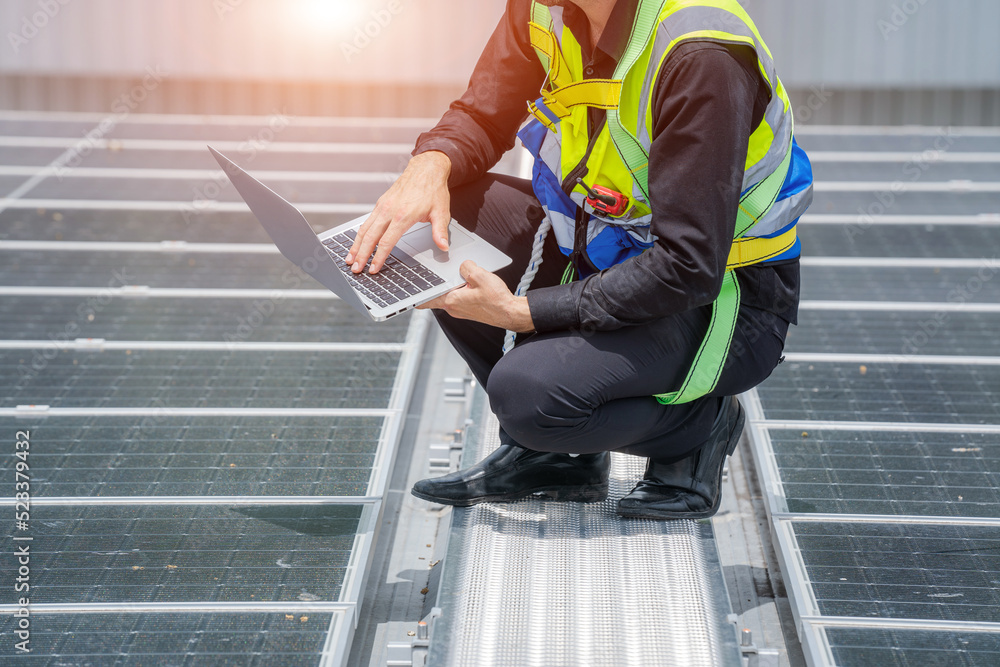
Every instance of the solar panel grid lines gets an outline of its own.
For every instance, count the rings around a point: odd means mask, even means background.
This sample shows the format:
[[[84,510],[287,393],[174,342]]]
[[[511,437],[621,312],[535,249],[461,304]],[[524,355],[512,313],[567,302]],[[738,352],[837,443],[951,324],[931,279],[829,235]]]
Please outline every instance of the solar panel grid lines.
[[[904,164],[914,162],[922,158],[931,163],[962,163],[991,164],[1000,163],[1000,152],[960,152],[926,151],[922,153],[903,151],[899,152],[885,151],[872,152],[828,151],[809,151],[809,160],[813,166],[825,163],[893,163]],[[4,139],[0,138],[0,146]]]
[[[252,254],[281,254],[273,244],[261,243],[189,243],[182,241],[138,242],[58,241],[16,241],[0,240],[0,250],[14,250],[19,251],[28,250],[80,252],[112,251],[138,253],[175,253],[181,251],[185,253],[229,253]]]
[[[1000,303],[980,303],[940,301],[936,302],[930,301],[913,302],[901,301],[866,301],[842,300],[820,300],[806,299],[799,302],[799,309],[804,310],[857,312],[890,312],[948,314],[955,313],[982,313],[989,314],[1000,313]]]
[[[807,128],[799,140],[810,154],[816,152],[817,197],[800,230],[804,253],[800,327],[789,332],[786,361],[765,385],[742,397],[750,415],[750,440],[800,638],[810,665],[929,664],[993,665],[1000,659],[1000,626],[992,612],[998,607],[990,544],[1000,539],[1000,464],[1000,415],[997,411],[1000,378],[992,377],[1000,349],[994,333],[1000,321],[1000,295],[993,289],[999,268],[991,251],[1000,239],[1000,200],[975,194],[996,189],[995,162],[988,156],[996,131],[953,138],[946,151],[928,152],[928,145],[943,132],[934,128],[858,129]],[[912,183],[903,170],[916,164],[921,172]]]
[[[217,177],[217,170],[197,169],[146,169],[103,167],[78,167],[66,172],[62,177],[69,178],[158,180],[211,180]],[[301,182],[316,182],[379,183],[392,182],[400,174],[392,172],[344,172],[320,171],[258,170],[254,172],[262,180],[270,182],[282,181]],[[43,173],[44,168],[28,166],[0,166],[0,176],[32,177]]]
[[[63,662],[53,660],[52,664],[94,665],[106,664],[109,656],[128,656],[134,664],[168,664],[179,655],[188,655],[189,664],[226,663],[237,645],[244,653],[242,665],[255,666],[278,663],[290,667],[305,667],[315,665],[315,656],[323,650],[328,628],[332,623],[344,623],[345,611],[341,609],[329,611],[298,610],[292,614],[285,614],[282,610],[248,613],[239,609],[219,611],[210,609],[202,612],[152,612],[52,613],[39,615],[33,622],[33,652],[37,655],[60,655]],[[11,621],[4,620],[3,631],[8,633]]]
[[[932,315],[922,312],[898,310],[884,310],[876,314],[854,310],[831,311],[805,308],[799,311],[799,326],[791,330],[786,340],[786,351],[791,354],[814,353],[840,354],[844,347],[842,328],[850,331],[854,348],[868,354],[885,355],[891,358],[911,358],[918,343],[921,355],[931,356],[936,355],[981,356],[988,357],[1000,351],[994,331],[995,315],[965,311],[932,311]],[[946,317],[948,326],[942,326],[939,320]]]
[[[775,383],[795,365],[824,364],[823,369],[836,368],[840,379],[823,391],[855,393],[851,404],[838,397],[799,403],[817,409],[817,414],[796,413],[790,400],[779,416],[761,411],[750,426],[769,503],[787,503],[773,517],[787,525],[789,541],[804,524],[837,523],[835,516],[814,512],[809,521],[796,511],[789,512],[788,502],[815,502],[823,499],[786,493],[783,475],[792,454],[777,454],[776,425],[816,434],[822,426],[823,440],[806,440],[823,449],[841,433],[865,433],[869,442],[882,442],[894,433],[904,437],[911,428],[928,430],[918,444],[936,453],[944,447],[951,456],[930,456],[932,463],[952,466],[907,470],[909,483],[897,486],[918,496],[892,496],[892,513],[864,515],[888,525],[917,506],[947,508],[947,499],[920,496],[919,471],[954,489],[985,489],[996,470],[987,466],[991,435],[996,434],[996,411],[974,405],[996,380],[987,367],[981,372],[973,361],[1000,356],[989,335],[1000,312],[1000,298],[991,275],[972,291],[969,284],[978,270],[991,270],[988,257],[979,259],[983,249],[995,247],[1000,219],[991,155],[1000,152],[995,132],[976,131],[948,134],[948,150],[931,157],[925,153],[942,132],[936,128],[875,132],[809,128],[800,135],[807,150],[821,149],[816,172],[821,181],[816,201],[801,230],[805,245],[803,321],[809,332],[795,331],[789,342],[789,362],[776,372]],[[195,201],[212,165],[197,157],[195,142],[227,141],[236,146],[258,131],[267,118],[211,119],[162,117],[134,118],[119,125],[81,164],[85,170],[57,182],[53,177],[32,186],[0,214],[0,237],[33,243],[25,247],[9,246],[4,259],[18,254],[26,279],[9,273],[0,281],[3,298],[32,308],[44,302],[59,303],[35,325],[43,334],[66,325],[56,314],[72,300],[108,297],[107,265],[135,266],[133,285],[114,286],[112,301],[82,338],[105,338],[114,347],[135,342],[135,359],[155,360],[150,354],[195,354],[197,349],[180,350],[176,344],[218,343],[231,325],[222,323],[215,313],[249,314],[235,305],[269,298],[280,285],[280,262],[260,273],[257,262],[242,262],[239,243],[267,243],[231,190],[216,203]],[[141,406],[79,404],[71,407],[66,396],[55,396],[46,424],[73,419],[130,419],[154,425],[222,419],[371,419],[378,428],[376,461],[366,478],[352,481],[364,517],[353,537],[347,591],[358,591],[363,584],[371,545],[368,538],[378,520],[378,499],[391,450],[382,446],[395,438],[403,416],[398,401],[408,393],[400,368],[417,363],[405,329],[391,322],[371,330],[371,336],[386,330],[385,338],[370,340],[364,324],[338,315],[336,299],[322,289],[298,289],[272,317],[304,323],[301,331],[266,323],[228,352],[231,356],[294,360],[296,354],[338,354],[335,349],[294,350],[322,339],[324,314],[335,317],[339,331],[377,355],[393,350],[396,370],[367,398],[385,407],[353,407],[358,401],[347,397],[348,407],[285,407],[250,390],[238,373],[227,375],[232,384],[199,394],[203,399],[213,395],[228,403],[197,407],[170,394]],[[302,203],[302,210],[323,229],[369,210],[388,173],[398,170],[399,150],[433,122],[417,120],[384,123],[360,120],[294,121],[250,165],[251,170],[338,172],[353,150],[364,151],[366,141],[372,157],[357,161],[357,170],[382,174],[364,177],[371,189],[326,187],[317,175],[274,174],[284,192]],[[12,168],[0,180],[3,192],[15,192],[29,176],[75,143],[101,117],[13,115],[0,114],[0,163]],[[347,610],[332,612],[323,646],[322,664],[337,664],[350,642],[351,605]],[[880,499],[853,498],[850,490],[894,487],[893,478],[851,478],[857,467],[836,475],[844,513],[860,502],[872,502],[862,510],[873,511]],[[922,176],[880,216],[866,213],[884,186],[903,180],[910,150],[921,163]],[[142,261],[129,264],[122,246],[117,255],[111,246],[72,250],[45,245],[59,234],[67,241],[148,244],[126,248],[130,255],[142,250]],[[947,323],[913,354],[898,354],[928,318],[943,316]],[[181,491],[192,480],[156,478],[142,482],[153,485],[160,498],[176,498],[178,510],[193,506],[188,495],[167,495],[166,483]],[[282,496],[272,484],[273,495],[261,496],[261,503],[273,510],[288,510],[285,502],[311,490],[286,486]],[[46,335],[2,333],[0,338],[9,341],[6,353],[21,352]],[[141,178],[107,180],[124,169],[160,169],[140,176],[172,177],[149,188]],[[890,402],[869,399],[880,388],[922,409],[908,415]],[[886,318],[893,325],[844,328],[839,316]],[[113,476],[142,469],[123,460],[125,466],[104,471],[95,484],[127,484]],[[14,136],[29,157],[4,162],[3,139]],[[111,349],[101,352],[80,350],[78,357],[94,379],[94,357],[128,351]],[[809,572],[803,565],[794,583],[796,600],[811,590]],[[956,416],[934,407],[934,398],[947,395],[961,419],[928,423]],[[19,402],[0,407],[0,419],[26,419]],[[248,496],[224,493],[226,481],[220,476],[212,483],[214,498],[237,500]],[[875,420],[863,410],[876,405],[904,418]],[[289,452],[301,469],[316,462],[314,451]],[[153,249],[162,235],[188,243]],[[915,387],[927,379],[942,393],[922,394]],[[880,462],[901,460],[899,453],[871,452]],[[122,495],[95,496],[94,509],[113,508],[100,498],[127,498]],[[826,455],[812,470],[834,466],[840,459]],[[897,364],[878,364],[881,355],[902,357]],[[841,514],[841,523],[864,523],[852,514]],[[989,498],[973,504],[988,515]],[[177,303],[192,303],[191,313],[180,313]],[[311,481],[312,489],[331,481],[318,477]],[[826,483],[807,479],[797,489]],[[954,372],[952,362],[962,361],[968,368]],[[803,627],[812,628],[813,616],[804,615]],[[832,651],[815,664],[831,664]],[[305,505],[322,496],[301,495]],[[965,288],[961,302],[954,298],[956,288]],[[972,472],[955,466],[972,465],[984,466]],[[821,326],[843,333],[821,335]],[[202,372],[195,363],[184,368],[195,374]],[[218,455],[246,456],[246,452],[230,451]],[[209,465],[228,469],[227,459]],[[165,349],[141,350],[141,343]],[[364,396],[349,387],[346,396]],[[916,226],[912,233],[900,233],[906,226]],[[961,392],[970,383],[978,392]],[[822,629],[824,647],[832,643]],[[957,516],[970,521],[992,518]],[[300,362],[307,373],[316,366]],[[766,396],[769,407],[777,394]]]
[[[888,191],[905,193],[1000,193],[1000,182],[976,182],[965,180],[953,180],[945,182],[933,182],[900,184],[899,182],[841,181],[818,182],[815,187],[817,193],[866,193],[871,192],[878,193]]]
[[[61,198],[57,199],[29,198],[4,202],[3,210],[20,209],[31,211],[54,209],[71,210],[130,211],[173,212],[198,216],[214,213],[244,213],[247,207],[241,202],[233,201],[220,201],[198,202],[198,209],[191,201],[163,200],[118,200]],[[337,203],[307,202],[296,205],[305,214],[345,214],[357,216],[371,211],[374,206],[374,199],[371,204],[363,203]]]
[[[32,466],[36,481],[33,496],[34,505],[75,504],[83,496],[88,504],[121,504],[240,503],[285,504],[299,497],[301,503],[366,503],[374,499],[366,493],[371,468],[376,458],[385,421],[394,415],[388,411],[369,416],[307,416],[289,410],[279,420],[260,413],[237,417],[201,414],[184,417],[154,412],[138,416],[89,415],[83,417],[61,416],[36,422],[32,432],[47,448],[34,454]],[[0,483],[9,493],[0,494],[0,503],[11,505],[14,499],[13,474]],[[24,422],[25,417],[0,419],[12,428]],[[14,463],[3,460],[2,467],[9,470]]]
[[[988,149],[995,133],[979,135],[980,149],[969,136],[955,139],[946,151],[931,154],[926,147],[940,132],[915,129],[856,133],[812,128],[799,139],[808,152],[819,148],[817,197],[801,228],[804,253],[800,326],[789,333],[786,361],[766,384],[742,397],[750,418],[748,432],[795,618],[809,665],[932,664],[993,665],[1000,659],[1000,626],[996,545],[1000,543],[1000,376],[994,376],[1000,345],[994,333],[1000,321],[1000,295],[994,290],[1000,267],[992,251],[1000,237],[1000,199],[979,196],[997,188],[994,160],[971,153]],[[912,182],[903,170],[916,164],[921,172]]]
[[[72,660],[90,653],[45,629],[49,620],[114,618],[121,624],[157,617],[208,626],[232,618],[231,630],[248,641],[233,645],[223,634],[181,629],[168,637],[148,636],[169,655],[225,663],[241,655],[255,665],[269,656],[283,664],[342,664],[349,650],[386,484],[428,323],[426,312],[374,326],[320,288],[296,289],[272,279],[265,288],[253,286],[261,254],[278,255],[239,200],[193,209],[200,187],[215,176],[204,142],[228,141],[241,156],[242,141],[267,119],[243,119],[244,126],[186,119],[124,122],[98,146],[88,146],[80,169],[57,173],[49,162],[80,147],[79,134],[92,120],[67,117],[0,120],[0,133],[27,150],[42,143],[27,163],[0,149],[0,188],[21,198],[4,200],[0,236],[28,242],[9,246],[11,261],[0,279],[7,339],[0,333],[0,355],[8,362],[0,374],[0,420],[33,431],[34,552],[36,596],[32,600],[42,655]],[[359,121],[295,124],[250,167],[293,186],[288,195],[313,182],[315,200],[302,207],[321,230],[370,209],[355,192],[337,191],[337,183],[386,185],[403,163],[420,123]],[[167,638],[218,636],[223,641],[208,653]],[[289,652],[267,638],[317,637],[307,650]],[[116,186],[145,177],[164,198],[150,198],[150,190],[114,192]],[[137,645],[128,644],[122,653],[136,660],[153,659]],[[200,262],[220,255],[235,259],[203,272]],[[139,269],[133,278],[107,283],[114,268],[124,276],[131,265]],[[289,620],[310,633],[297,635],[279,632]],[[70,191],[80,179],[89,183],[77,202]],[[174,257],[157,268],[141,257]],[[195,190],[165,187],[171,179]],[[66,235],[87,245],[59,243]],[[122,246],[119,231],[135,241]],[[0,502],[13,503],[13,488]]]
[[[256,254],[275,255],[280,253],[273,244],[259,243],[189,243],[182,241],[138,242],[55,241],[0,240],[0,251],[51,251],[74,252],[102,252],[210,254]],[[833,256],[829,257],[804,257],[800,265],[808,267],[834,267],[841,268],[864,267],[908,267],[912,268],[992,270],[994,264],[987,258],[980,259],[925,257],[854,257]]]
[[[375,154],[404,155],[412,151],[412,144],[408,143],[292,142],[276,141],[255,147],[260,153],[324,154],[329,155],[349,154],[358,157]],[[102,149],[114,153],[134,151],[149,151],[196,152],[201,156],[205,148],[204,140],[154,139],[94,139],[89,143],[93,150]],[[35,155],[61,148],[74,148],[80,141],[74,137],[0,135],[0,148],[36,149]],[[214,142],[213,147],[220,151],[245,152],[248,148],[246,142],[228,141]],[[200,160],[205,164],[210,164],[205,160]],[[5,161],[9,166],[11,161]]]
[[[864,213],[842,214],[832,213],[806,213],[800,219],[799,224],[802,228],[801,232],[816,227],[826,226],[835,227],[834,232],[841,232],[840,227],[848,226],[846,231],[850,234],[851,226],[868,231],[882,227],[912,226],[916,228],[923,226],[960,226],[993,227],[1000,225],[1000,212],[985,212],[976,214],[961,215],[891,214],[868,215]],[[822,253],[822,247],[815,250]]]
[[[885,627],[869,626],[852,619],[853,625],[824,619],[806,619],[802,624],[803,643],[814,648],[815,661],[833,664],[940,665],[960,664],[975,667],[989,667],[995,663],[995,656],[1000,647],[999,627],[994,624],[929,624],[892,624]]]
[[[794,363],[841,363],[886,364],[892,365],[905,364],[952,365],[990,366],[1000,364],[1000,357],[996,356],[933,355],[868,353],[864,354],[811,352],[789,352],[785,357],[786,361]]]
[[[260,116],[246,115],[184,114],[142,113],[129,116],[122,125],[115,128],[124,132],[125,126],[140,130],[151,127],[155,130],[165,127],[180,126],[191,126],[197,129],[208,127],[213,130],[230,128],[234,126],[255,127],[267,118]],[[403,117],[297,116],[286,119],[291,128],[344,128],[370,130],[381,132],[407,128],[415,133],[421,131],[438,119],[434,118]],[[19,122],[47,131],[53,126],[64,124],[76,129],[87,129],[107,118],[106,114],[90,112],[38,112],[0,109],[0,121],[5,121],[5,126],[14,126]]]
[[[23,198],[17,200],[9,201],[4,204],[4,211],[21,209],[27,211],[52,210],[109,211],[144,212],[149,211],[156,212],[179,213],[191,216],[203,216],[207,214],[230,213],[246,213],[246,207],[243,203],[235,201],[218,201],[198,202],[197,209],[192,201],[160,200],[125,200],[79,199],[63,198],[57,199]],[[339,214],[355,216],[371,211],[375,201],[371,203],[301,203],[296,206],[305,214]]]
[[[112,298],[123,297],[138,300],[153,298],[214,299],[263,299],[288,300],[311,299],[332,301],[339,298],[332,293],[318,288],[310,289],[290,289],[277,291],[273,289],[215,288],[160,288],[143,285],[123,285],[119,287],[16,286],[0,286],[0,296],[62,296],[91,298],[96,297]]]
[[[404,345],[391,343],[331,343],[285,342],[207,341],[147,341],[117,340],[109,341],[97,338],[77,339],[72,343],[48,340],[0,340],[0,349],[22,350],[39,349],[64,349],[70,347],[81,349],[120,350],[190,350],[199,351],[204,350],[217,351],[232,350],[282,352],[376,352],[399,353],[406,349]]]

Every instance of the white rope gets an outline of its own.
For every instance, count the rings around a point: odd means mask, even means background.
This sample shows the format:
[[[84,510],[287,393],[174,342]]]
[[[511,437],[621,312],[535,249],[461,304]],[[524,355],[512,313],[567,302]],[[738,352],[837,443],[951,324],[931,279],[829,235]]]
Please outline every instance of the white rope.
[[[539,226],[534,240],[532,251],[527,268],[514,293],[518,297],[523,296],[529,288],[541,265],[545,239],[551,228],[551,222],[547,214]],[[504,355],[513,348],[517,332],[507,330],[502,351]]]

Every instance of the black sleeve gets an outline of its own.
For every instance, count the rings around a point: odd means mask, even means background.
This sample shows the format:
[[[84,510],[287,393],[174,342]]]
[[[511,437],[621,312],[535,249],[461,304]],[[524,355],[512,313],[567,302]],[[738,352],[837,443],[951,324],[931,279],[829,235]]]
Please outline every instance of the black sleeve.
[[[654,132],[650,151],[649,186],[653,233],[658,237],[653,248],[618,265],[574,283],[528,291],[528,302],[537,331],[585,328],[608,330],[647,322],[711,303],[720,291],[735,227],[748,144],[759,99],[759,78],[724,46],[703,41],[680,45],[662,66],[654,94]]]
[[[537,97],[546,75],[530,43],[529,30],[530,0],[509,0],[505,12],[478,61],[467,90],[459,100],[455,101],[433,129],[419,136],[413,155],[433,150],[445,153],[453,161],[449,185],[454,187],[478,178],[491,168],[505,152],[513,147],[517,131],[527,114],[526,101]]]

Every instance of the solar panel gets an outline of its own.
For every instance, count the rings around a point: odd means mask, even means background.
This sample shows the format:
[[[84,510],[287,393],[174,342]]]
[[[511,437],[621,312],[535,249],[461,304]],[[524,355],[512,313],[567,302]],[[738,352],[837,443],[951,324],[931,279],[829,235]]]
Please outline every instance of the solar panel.
[[[835,663],[843,667],[866,667],[872,665],[882,665],[886,667],[920,667],[955,665],[965,667],[990,667],[996,664],[996,657],[1000,652],[1000,634],[983,632],[939,631],[894,629],[830,627],[825,630]]]
[[[297,119],[286,126],[283,117],[275,115],[267,118],[255,118],[247,122],[224,120],[223,122],[207,123],[170,122],[164,118],[151,123],[124,123],[117,126],[106,136],[111,139],[149,139],[247,142],[250,138],[267,137],[267,129],[274,130],[274,141],[314,144],[321,143],[370,143],[391,144],[406,143],[412,145],[419,134],[430,126],[427,119],[349,119],[343,123],[335,119],[322,119],[314,124],[305,119]]]
[[[51,250],[47,251],[18,250],[0,252],[0,279],[9,284],[41,286],[120,287],[124,285],[146,285],[151,287],[257,289],[325,289],[278,253],[214,253],[97,251],[93,252]]]
[[[984,280],[978,275],[981,268],[984,276],[995,275],[999,270],[990,259],[975,256],[973,260],[982,259],[981,265],[977,262],[974,268],[910,267],[836,267],[802,266],[802,298],[809,300],[886,301],[912,301],[917,294],[920,301],[947,303],[1000,303],[1000,280]]]
[[[154,414],[134,417],[118,416],[67,417],[55,419],[0,418],[0,423],[12,432],[27,428],[32,434],[31,466],[33,498],[64,497],[261,496],[366,496],[384,424],[383,417],[284,417],[172,416]],[[2,457],[0,468],[6,472],[0,480],[1,497],[12,498],[15,492],[14,457]]]
[[[146,341],[308,342],[313,341],[387,343],[403,343],[409,323],[409,316],[399,316],[374,327],[369,319],[336,299],[307,299],[173,298],[104,298],[89,308],[81,297],[11,295],[0,298],[0,340],[46,340],[49,334],[72,328],[73,338],[106,338],[110,340]],[[32,318],[26,320],[18,315],[31,312]],[[85,306],[82,312],[76,312],[82,302]]]
[[[117,505],[86,507],[36,505],[32,510],[31,551],[36,566],[31,573],[33,604],[194,602],[337,601],[360,526],[362,507],[355,505],[276,506],[222,506],[214,505]],[[9,560],[0,566],[0,573],[11,581],[16,578],[16,564]],[[11,586],[2,598],[5,604],[16,603],[16,594]]]
[[[933,169],[933,176],[936,181],[967,180],[982,182],[995,182],[1000,180],[1000,164],[975,161],[966,162],[934,163],[929,159],[921,161],[919,155],[913,155],[908,158],[903,158],[896,163],[818,162],[814,164],[814,176],[820,181],[864,181],[879,182],[894,170],[900,179],[907,182],[919,181],[927,170]],[[960,154],[948,153],[949,158],[960,159]]]
[[[57,200],[94,199],[98,200],[161,201],[193,202],[208,198],[205,193],[211,193],[211,199],[223,202],[243,202],[238,193],[222,181],[220,187],[211,188],[206,184],[215,182],[214,172],[207,174],[196,174],[183,179],[152,175],[140,177],[141,173],[134,171],[119,178],[83,176],[83,172],[55,181],[44,181],[32,190],[32,198]],[[394,176],[383,174],[372,174],[359,181],[330,178],[300,179],[295,181],[261,178],[267,186],[286,199],[300,203],[337,201],[335,202],[373,204],[394,181]],[[24,176],[11,183],[10,191],[24,181]],[[247,165],[251,172],[257,171],[256,167]],[[0,187],[4,186],[4,180],[0,177]]]
[[[0,423],[31,433],[31,521],[23,535],[31,536],[32,661],[47,664],[159,664],[342,665],[351,644],[381,506],[428,318],[423,312],[376,325],[335,299],[276,253],[241,252],[230,246],[208,254],[179,248],[88,246],[66,251],[52,241],[111,242],[270,243],[257,222],[237,205],[220,211],[199,203],[218,170],[199,143],[244,142],[268,126],[268,119],[196,122],[129,118],[104,137],[126,140],[88,151],[78,166],[111,169],[82,178],[73,169],[32,186],[0,212],[2,240],[40,242],[31,248],[7,246],[0,255]],[[313,201],[334,212],[308,214],[319,231],[354,217],[389,184],[385,172],[398,171],[419,128],[414,122],[294,121],[279,133],[285,152],[260,147],[251,170],[351,172],[348,177],[275,178],[277,188],[296,202]],[[0,189],[10,193],[94,128],[95,120],[0,119],[0,134],[30,145],[0,148],[0,165],[19,167],[0,177]],[[0,458],[6,499],[14,500],[14,456]],[[18,602],[11,586],[0,603],[13,612]],[[14,577],[15,560],[0,564],[0,576]],[[311,289],[319,298],[286,295],[288,289]],[[150,290],[114,291],[125,285],[146,285]],[[218,198],[239,201],[229,187]],[[10,631],[12,615],[4,615],[1,628]],[[329,144],[371,142],[370,148]],[[185,288],[188,297],[160,288]],[[9,642],[0,655],[16,655]]]
[[[800,326],[792,329],[785,347],[789,357],[761,387],[743,397],[751,417],[751,444],[771,518],[778,556],[809,665],[991,665],[1000,662],[999,597],[1000,499],[1000,350],[995,332],[1000,324],[998,268],[993,251],[1000,237],[996,179],[1000,169],[1000,136],[975,130],[806,128],[798,140],[816,158],[817,198],[800,230],[804,251]],[[837,311],[816,301],[840,301]],[[963,151],[977,152],[966,161]]]
[[[400,352],[335,352],[171,351],[135,349],[98,352],[57,352],[51,359],[36,357],[28,350],[0,350],[0,405],[7,407],[30,404],[80,408],[119,407],[157,408],[203,407],[224,408],[387,408],[396,373]]]
[[[875,617],[977,622],[1000,622],[1000,593],[995,582],[1000,576],[1000,527],[973,526],[830,522],[794,521],[791,526],[821,615],[839,617]]]
[[[968,152],[1000,152],[1000,135],[976,132],[961,128],[916,127],[904,128],[866,127],[846,128],[797,127],[798,141],[810,152],[824,151],[835,152],[859,152],[869,154],[877,154],[885,152],[898,152],[911,153],[913,158],[918,158],[926,151],[941,151],[946,149],[950,155]]]
[[[1000,435],[965,433],[947,433],[844,431],[794,431],[773,429],[769,433],[775,463],[780,471],[781,487],[790,512],[803,513],[988,517],[1000,518]]]
[[[776,369],[767,383],[759,388],[760,399],[768,418],[848,421],[937,422],[955,424],[995,424],[1000,422],[1000,403],[987,397],[1000,386],[1000,366],[949,365],[925,365],[917,363],[895,363],[889,358],[885,363],[809,363],[787,362]]]
[[[847,350],[857,353],[906,356],[918,352],[929,355],[955,355],[994,356],[1000,353],[1000,340],[996,335],[997,315],[962,311],[945,313],[911,312],[877,312],[839,311],[835,312],[803,309],[799,313],[799,326],[790,328],[786,341],[786,352],[842,353]]]
[[[271,243],[266,232],[249,211],[243,212],[216,211],[209,207],[195,207],[192,203],[188,208],[175,211],[123,211],[98,208],[94,210],[68,208],[52,209],[10,209],[0,212],[0,237],[6,240],[102,241],[129,242],[159,242],[165,239],[207,243]],[[331,214],[310,213],[307,217],[316,231],[320,232],[357,217],[358,213]]]
[[[419,119],[343,119],[321,119],[314,123],[302,118],[291,120],[277,115],[270,117],[239,118],[217,117],[188,118],[160,116],[148,119],[132,116],[128,122],[119,123],[102,135],[104,139],[184,140],[246,142],[270,130],[274,136],[272,141],[295,142],[310,144],[356,142],[387,143],[413,143],[419,133],[427,128],[427,121]],[[95,129],[103,120],[100,116],[88,115],[86,119],[74,120],[47,118],[36,120],[5,117],[0,128],[6,136],[27,137],[63,137],[79,141],[80,137]]]
[[[282,152],[278,150],[266,152],[251,151],[246,147],[233,153],[235,159],[248,159],[254,170],[269,171],[385,172],[398,172],[405,168],[412,144],[400,144],[401,149],[393,151],[370,151],[360,144],[350,144],[341,149],[318,152],[288,151]],[[151,152],[122,149],[91,152],[80,158],[77,168],[149,169]],[[203,147],[188,146],[173,148],[164,146],[157,148],[157,164],[170,165],[171,169],[211,170],[219,168]],[[65,148],[9,147],[0,146],[0,164],[10,166],[46,166],[59,157]]]
[[[182,658],[187,664],[235,664],[257,667],[278,664],[290,667],[315,667],[317,655],[321,654],[335,614],[311,611],[292,613],[107,613],[33,614],[31,631],[31,655],[19,660],[51,665],[99,665],[114,656],[119,664],[178,664]],[[11,637],[17,619],[5,614],[0,620],[0,631]]]
[[[33,612],[37,659],[78,663],[120,654],[133,663],[172,657],[210,664],[309,664],[342,662],[357,611],[386,472],[413,371],[422,318],[411,317],[375,327],[329,298],[278,300],[273,313],[239,341],[272,344],[267,350],[210,348],[253,312],[253,295],[110,297],[93,319],[76,314],[85,300],[58,288],[106,288],[114,270],[127,269],[130,284],[196,289],[286,289],[287,262],[275,254],[7,248],[1,248],[0,422],[33,431],[36,569],[40,594]],[[747,403],[758,465],[789,587],[805,638],[818,631],[823,650],[806,647],[812,664],[953,664],[995,664],[997,632],[965,632],[971,622],[997,622],[997,446],[999,366],[970,360],[960,364],[920,363],[920,355],[995,355],[999,314],[960,306],[1000,304],[994,252],[1000,227],[995,164],[984,151],[1000,151],[1000,137],[981,134],[830,132],[806,129],[799,140],[815,155],[819,184],[810,217],[837,216],[839,223],[802,225],[806,257],[871,258],[854,266],[804,265],[803,297],[808,300],[899,302],[893,311],[821,311],[807,304],[787,346],[790,353],[901,354],[881,361],[787,361]],[[233,119],[228,122],[130,118],[106,135],[125,142],[90,152],[83,166],[116,171],[45,179],[0,213],[0,232],[6,240],[268,242],[229,187],[218,194],[224,210],[194,208],[213,168],[206,156],[179,142],[243,142],[268,126],[268,119]],[[307,216],[320,231],[356,215],[383,191],[424,122],[300,121],[275,134],[276,145],[248,164],[250,170],[360,172],[352,177],[274,178],[276,190],[329,212]],[[100,119],[0,119],[0,134],[38,145],[0,149],[0,165],[40,168],[80,140]],[[915,181],[906,179],[906,161],[823,156],[816,151],[927,151],[943,136],[950,161],[964,151],[977,151],[979,163],[936,162]],[[45,341],[79,319],[79,336],[141,343],[94,352],[19,341]],[[877,266],[879,258],[964,258],[965,265]],[[13,169],[0,176],[0,190],[11,193],[30,177],[31,169]],[[950,306],[931,335],[923,327],[937,312],[917,309],[928,301]],[[929,216],[965,216],[975,224],[923,227]],[[17,405],[52,405],[48,418],[15,416]],[[375,351],[315,347],[330,342],[389,346]],[[372,150],[353,153],[329,143],[372,142]],[[896,182],[915,188],[886,200],[883,185]],[[864,216],[881,211],[907,223],[887,226]],[[206,173],[136,173],[138,169],[198,169]],[[190,342],[188,349],[152,349],[157,342]],[[57,287],[17,295],[11,286]],[[903,346],[920,332],[927,334],[912,351]],[[9,460],[0,487],[11,491]],[[165,143],[139,148],[134,139]],[[295,287],[323,290],[307,280]]]
[[[866,225],[861,219],[855,225],[833,224],[803,224],[797,232],[809,257],[906,257],[943,258],[962,258],[982,256],[984,249],[1000,247],[1000,227],[981,225]]]
[[[891,189],[894,183],[910,183],[909,179],[901,181],[901,173],[897,170],[888,173],[881,186],[867,186],[863,189],[843,192],[821,189],[816,192],[813,205],[809,209],[810,215],[836,213],[853,215],[858,225],[866,225],[868,215],[898,214],[921,215],[977,215],[997,212],[997,191],[979,192],[971,191],[967,184],[959,183],[939,185],[940,191],[922,191],[894,193]],[[928,176],[921,180],[930,181],[934,176]],[[997,184],[991,183],[987,186],[994,189]]]

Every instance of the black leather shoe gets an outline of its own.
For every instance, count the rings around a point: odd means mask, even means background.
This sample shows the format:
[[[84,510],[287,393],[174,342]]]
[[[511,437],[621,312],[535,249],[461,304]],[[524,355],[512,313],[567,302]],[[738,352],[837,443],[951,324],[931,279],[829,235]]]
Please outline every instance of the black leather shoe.
[[[437,478],[420,480],[414,484],[411,493],[416,497],[433,502],[463,507],[485,502],[510,502],[537,494],[553,500],[576,502],[599,502],[607,497],[610,466],[610,456],[608,452],[574,457],[564,454],[538,452],[511,445],[501,445],[498,449],[470,468]]]
[[[658,519],[707,518],[717,513],[721,500],[721,486],[725,459],[735,451],[744,427],[745,415],[736,397],[727,397],[724,401],[713,427],[708,441],[691,456],[673,463],[664,464],[649,460],[644,477],[629,494],[619,501],[616,512],[623,517]]]

